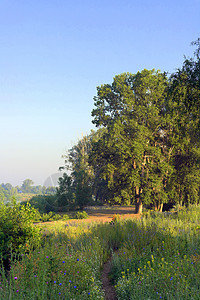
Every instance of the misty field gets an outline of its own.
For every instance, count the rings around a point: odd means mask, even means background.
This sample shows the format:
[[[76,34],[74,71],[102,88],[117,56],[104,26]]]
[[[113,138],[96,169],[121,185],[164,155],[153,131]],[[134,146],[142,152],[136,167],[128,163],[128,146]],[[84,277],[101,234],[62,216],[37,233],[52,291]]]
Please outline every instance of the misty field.
[[[42,230],[42,238],[39,247],[33,247],[27,243],[17,255],[11,253],[9,269],[4,268],[2,263],[0,277],[0,299],[32,299],[36,300],[47,299],[105,299],[105,294],[102,285],[102,272],[104,263],[110,259],[111,264],[110,281],[116,290],[117,299],[199,299],[200,279],[200,253],[199,249],[200,241],[200,207],[192,206],[175,213],[165,213],[145,212],[140,219],[134,218],[123,218],[118,214],[114,216],[112,222],[64,221],[51,222],[44,225],[34,225]]]

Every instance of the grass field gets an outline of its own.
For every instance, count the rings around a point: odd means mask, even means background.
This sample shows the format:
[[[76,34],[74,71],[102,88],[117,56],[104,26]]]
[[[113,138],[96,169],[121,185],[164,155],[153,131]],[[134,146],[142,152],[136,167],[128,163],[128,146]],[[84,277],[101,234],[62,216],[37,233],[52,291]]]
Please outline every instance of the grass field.
[[[87,212],[91,217],[87,220],[75,220],[51,222],[43,225],[35,225],[41,227],[44,235],[42,247],[25,253],[21,253],[20,257],[13,257],[13,262],[8,273],[1,269],[0,290],[0,299],[105,299],[105,294],[102,288],[102,271],[104,262],[111,260],[111,267],[110,280],[116,291],[117,298],[125,300],[134,299],[199,299],[200,279],[200,207],[191,207],[174,214],[147,212],[139,219],[130,214],[131,210],[122,208],[124,217],[118,217],[122,212],[119,208],[112,211],[106,209]],[[112,217],[117,213],[116,215],[111,223]]]

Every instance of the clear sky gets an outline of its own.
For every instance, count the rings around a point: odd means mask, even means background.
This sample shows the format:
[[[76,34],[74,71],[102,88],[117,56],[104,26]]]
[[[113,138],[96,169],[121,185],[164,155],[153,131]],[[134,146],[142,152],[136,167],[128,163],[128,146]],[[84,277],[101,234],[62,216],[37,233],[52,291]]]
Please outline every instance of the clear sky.
[[[57,0],[0,0],[0,139],[1,143],[0,152],[0,183],[9,182],[14,185],[21,185],[24,179],[30,178],[37,184],[43,184],[48,176],[57,172],[58,168],[63,165],[64,161],[61,157],[80,138],[94,128],[91,122],[91,111],[93,107],[93,98],[96,94],[96,86],[106,83],[111,83],[114,76],[123,72],[135,73],[145,68],[150,69],[154,68],[162,71],[173,72],[183,64],[184,55],[192,56],[195,49],[189,45],[200,36],[200,0],[170,0],[166,1],[156,0]]]

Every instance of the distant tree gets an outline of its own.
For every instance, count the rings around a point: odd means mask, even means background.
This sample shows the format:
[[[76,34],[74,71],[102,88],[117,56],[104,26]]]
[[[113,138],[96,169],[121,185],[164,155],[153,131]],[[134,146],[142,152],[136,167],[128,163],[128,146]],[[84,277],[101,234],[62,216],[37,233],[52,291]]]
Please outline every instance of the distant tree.
[[[0,186],[0,201],[3,201],[4,203],[8,203],[12,201],[13,196],[16,196],[17,194],[17,189],[10,184],[11,183],[5,183],[7,184],[2,183]]]
[[[25,193],[31,193],[32,185],[35,183],[30,179],[26,179],[25,181],[24,179],[22,186],[21,185],[21,190]]]
[[[69,210],[73,208],[75,208],[76,203],[75,198],[75,188],[73,185],[72,181],[72,177],[67,175],[65,172],[62,177],[59,178],[58,183],[59,186],[55,189],[57,189],[57,195],[56,193],[57,198],[57,202],[58,210],[60,211],[64,211]]]
[[[71,172],[71,176],[68,178],[66,173],[63,179],[67,180],[68,185],[71,184],[72,193],[75,197],[76,204],[82,209],[91,202],[92,198],[92,190],[94,174],[93,173],[93,168],[89,165],[88,158],[91,145],[92,135],[95,133],[91,133],[91,134],[87,136],[83,136],[81,140],[68,151],[68,155],[65,155],[65,168]],[[59,184],[60,186],[60,181]],[[68,188],[69,190],[69,185]]]
[[[2,184],[2,187],[6,190],[10,192],[11,191],[13,187],[12,186],[10,183],[5,183],[7,184]]]
[[[56,187],[50,186],[47,188],[46,187],[45,194],[49,195],[57,193],[56,192]]]
[[[5,191],[3,187],[1,185],[0,188],[0,202],[3,202],[3,204],[6,198],[4,191]]]
[[[70,177],[65,173],[59,180],[59,186],[57,191],[59,202],[62,198],[62,203],[72,203],[69,205],[76,204],[81,210],[87,205],[91,203],[94,199],[99,200],[97,199],[102,199],[103,192],[101,191],[102,187],[100,184],[97,165],[95,165],[95,169],[89,158],[93,143],[98,140],[101,135],[101,130],[96,131],[92,131],[89,135],[83,137],[68,151],[67,155],[64,155],[65,161],[65,166],[61,169],[65,169],[71,172]]]

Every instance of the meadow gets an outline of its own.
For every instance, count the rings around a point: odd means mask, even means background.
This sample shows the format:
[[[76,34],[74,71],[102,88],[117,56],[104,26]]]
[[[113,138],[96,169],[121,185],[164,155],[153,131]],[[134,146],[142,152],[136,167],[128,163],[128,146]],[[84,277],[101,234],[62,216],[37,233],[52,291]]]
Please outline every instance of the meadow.
[[[31,245],[27,244],[27,248],[16,255],[12,254],[9,271],[1,265],[0,278],[0,299],[30,299],[34,300],[51,299],[105,299],[105,294],[102,287],[102,271],[104,263],[109,260],[111,261],[110,281],[115,288],[117,299],[127,300],[132,299],[199,299],[200,279],[200,206],[191,206],[174,213],[163,213],[148,211],[139,218],[123,218],[116,214],[111,222],[97,222],[56,221],[43,225],[33,225],[41,228],[43,237],[41,246],[31,250]]]

